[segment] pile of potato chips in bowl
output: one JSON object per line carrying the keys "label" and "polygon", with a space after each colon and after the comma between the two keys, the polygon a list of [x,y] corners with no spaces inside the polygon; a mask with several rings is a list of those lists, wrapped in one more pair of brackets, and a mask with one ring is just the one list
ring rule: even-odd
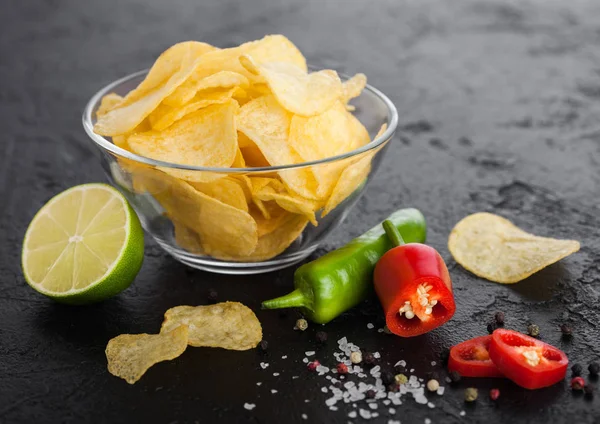
{"label": "pile of potato chips in bowl", "polygon": [[308,256],[345,217],[359,198],[382,159],[382,155],[397,126],[397,113],[391,101],[379,91],[367,85],[363,73],[347,78],[332,70],[309,70],[304,57],[293,43],[282,35],[273,35],[232,48],[220,49],[201,42],[181,42],[163,52],[149,71],[135,73],[105,87],[90,100],[83,115],[84,129],[102,152],[102,161],[111,182],[124,193],[138,214],[144,227],[167,252],[188,265],[216,272],[245,274],[271,271],[299,261]]}

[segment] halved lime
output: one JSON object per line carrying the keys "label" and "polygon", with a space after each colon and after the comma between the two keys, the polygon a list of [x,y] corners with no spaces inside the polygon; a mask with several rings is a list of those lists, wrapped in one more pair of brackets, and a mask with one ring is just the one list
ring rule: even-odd
{"label": "halved lime", "polygon": [[73,304],[85,304],[100,301],[119,293],[130,285],[142,265],[144,248],[143,232],[138,217],[122,194],[117,190],[105,184],[85,184],[73,187],[55,196],[38,211],[26,231],[22,253],[22,266],[26,282],[37,291],[58,301]]}

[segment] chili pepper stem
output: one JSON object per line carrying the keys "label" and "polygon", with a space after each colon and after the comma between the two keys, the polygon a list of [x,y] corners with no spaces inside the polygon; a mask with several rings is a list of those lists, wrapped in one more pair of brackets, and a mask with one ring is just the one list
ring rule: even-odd
{"label": "chili pepper stem", "polygon": [[277,298],[264,301],[261,305],[262,309],[275,309],[295,307],[301,307],[306,306],[306,298],[300,289],[295,289],[295,290],[286,295]]}
{"label": "chili pepper stem", "polygon": [[392,243],[395,247],[404,245],[405,242],[396,226],[389,220],[385,220],[382,224],[387,236]]}

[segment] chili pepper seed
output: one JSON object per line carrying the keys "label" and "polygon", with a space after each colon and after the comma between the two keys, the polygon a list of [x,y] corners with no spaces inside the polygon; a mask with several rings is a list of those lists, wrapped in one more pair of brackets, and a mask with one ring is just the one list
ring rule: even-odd
{"label": "chili pepper seed", "polygon": [[530,324],[527,329],[527,331],[530,336],[535,337],[539,336],[540,332],[540,329],[538,325],[534,324]]}
{"label": "chili pepper seed", "polygon": [[585,382],[583,378],[581,377],[576,377],[571,380],[571,388],[576,391],[583,390],[585,386]]}
{"label": "chili pepper seed", "polygon": [[306,320],[301,318],[297,320],[294,329],[296,330],[305,331],[308,327],[308,323]]}
{"label": "chili pepper seed", "polygon": [[315,360],[313,361],[308,363],[307,367],[309,371],[315,371],[316,369],[320,364],[321,363],[317,360]]}
{"label": "chili pepper seed", "polygon": [[324,343],[327,341],[328,337],[327,333],[323,331],[318,331],[315,336],[317,341],[320,343]]}
{"label": "chili pepper seed", "polygon": [[343,375],[348,373],[348,367],[346,364],[342,363],[338,363],[336,368],[338,373],[339,374]]}
{"label": "chili pepper seed", "polygon": [[470,387],[472,388],[467,388],[465,391],[465,401],[468,402],[473,402],[477,400],[478,396],[478,390],[475,388]]}
{"label": "chili pepper seed", "polygon": [[351,362],[354,364],[358,364],[362,362],[362,353],[359,351],[355,351],[351,353],[350,358]]}
{"label": "chili pepper seed", "polygon": [[572,376],[575,377],[581,376],[583,369],[583,368],[580,364],[576,363],[571,368]]}
{"label": "chili pepper seed", "polygon": [[440,385],[438,381],[434,379],[432,379],[427,382],[427,389],[431,392],[437,392],[438,388],[439,390]]}
{"label": "chili pepper seed", "polygon": [[591,376],[596,377],[600,374],[600,363],[596,362],[589,363],[588,370]]}
{"label": "chili pepper seed", "polygon": [[490,398],[492,401],[496,401],[499,398],[500,394],[500,390],[498,389],[491,389],[490,392]]}

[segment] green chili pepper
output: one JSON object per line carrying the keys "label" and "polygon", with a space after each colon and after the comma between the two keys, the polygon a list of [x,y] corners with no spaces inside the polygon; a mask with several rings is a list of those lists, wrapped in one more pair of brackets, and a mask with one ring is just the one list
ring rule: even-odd
{"label": "green chili pepper", "polygon": [[[294,276],[295,290],[284,296],[262,302],[263,309],[274,309],[294,307],[301,307],[305,317],[316,323],[325,324],[364,300],[372,290],[372,283],[374,267],[383,254],[394,246],[389,240],[380,223],[378,225],[346,245],[298,268]],[[421,212],[415,209],[403,209],[395,212],[388,218],[398,229],[407,243],[415,242],[424,243],[426,236],[426,222]]]}

